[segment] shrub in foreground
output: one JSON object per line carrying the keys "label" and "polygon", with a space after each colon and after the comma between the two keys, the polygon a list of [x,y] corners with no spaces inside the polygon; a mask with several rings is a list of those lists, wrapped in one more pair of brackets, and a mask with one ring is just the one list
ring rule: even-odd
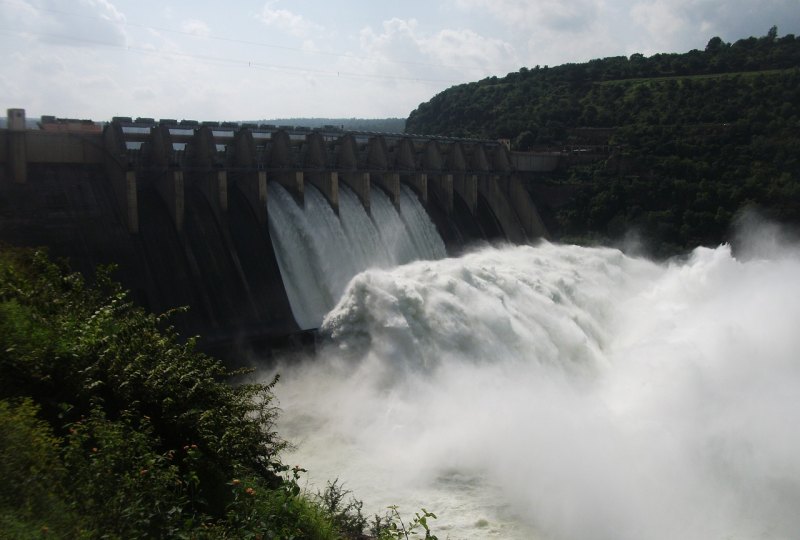
{"label": "shrub in foreground", "polygon": [[[229,372],[221,362],[196,351],[194,339],[181,343],[164,316],[154,316],[133,305],[119,285],[110,280],[108,270],[99,270],[94,286],[48,259],[43,252],[0,249],[0,418],[14,429],[2,430],[3,466],[2,516],[15,516],[38,530],[43,526],[63,537],[241,537],[239,530],[259,512],[259,531],[253,537],[287,537],[281,531],[284,522],[293,521],[302,537],[319,537],[303,526],[320,527],[319,519],[303,516],[319,514],[292,486],[297,484],[278,459],[285,444],[274,431],[275,414],[272,390],[274,384],[231,384],[231,378],[242,372]],[[242,497],[237,479],[247,484],[254,496]],[[63,508],[64,519],[56,519],[47,509]]]}
{"label": "shrub in foreground", "polygon": [[[278,377],[269,383],[233,384],[245,372],[228,370],[220,361],[196,351],[194,338],[182,343],[164,316],[152,315],[135,306],[105,268],[99,270],[94,284],[50,261],[43,252],[0,247],[0,479],[0,528],[6,538],[63,538],[310,539],[363,538],[366,525],[359,500],[344,501],[348,493],[335,482],[316,497],[303,492],[297,483],[303,468],[288,469],[278,457],[286,444],[273,429],[277,413],[272,391]],[[388,518],[376,520],[372,537],[403,539],[424,529],[426,538],[432,538],[425,519],[434,516],[426,511],[405,526],[394,508]]]}

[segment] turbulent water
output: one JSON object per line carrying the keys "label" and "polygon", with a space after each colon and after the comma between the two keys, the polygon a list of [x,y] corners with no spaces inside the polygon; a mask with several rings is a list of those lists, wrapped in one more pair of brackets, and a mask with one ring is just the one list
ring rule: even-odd
{"label": "turbulent water", "polygon": [[289,459],[309,469],[312,486],[337,477],[375,512],[393,503],[409,514],[423,506],[440,516],[432,525],[441,538],[644,539],[709,539],[796,538],[800,527],[800,259],[792,248],[768,249],[750,257],[745,247],[734,257],[729,246],[697,250],[685,261],[659,265],[612,250],[544,244],[534,247],[487,248],[456,259],[420,262],[357,274],[323,324],[329,339],[313,359],[280,367],[281,432],[299,446]]}
{"label": "turbulent water", "polygon": [[403,185],[399,202],[400,213],[381,189],[373,188],[370,195],[372,218],[365,210],[355,194],[343,184],[339,186],[339,216],[335,213],[322,194],[311,184],[305,186],[304,203],[301,207],[279,183],[271,182],[268,187],[268,204],[270,232],[279,267],[295,319],[303,329],[318,328],[323,317],[337,302],[351,278],[361,271],[371,268],[388,268],[420,259],[436,259],[446,256],[445,246],[418,200],[410,189]]}

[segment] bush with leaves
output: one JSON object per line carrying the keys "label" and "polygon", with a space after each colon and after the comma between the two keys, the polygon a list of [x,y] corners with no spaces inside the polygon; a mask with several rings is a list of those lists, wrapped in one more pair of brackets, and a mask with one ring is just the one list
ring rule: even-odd
{"label": "bush with leaves", "polygon": [[59,536],[76,537],[81,528],[81,520],[67,502],[64,484],[67,472],[59,457],[59,441],[53,434],[48,424],[37,418],[38,408],[29,398],[14,402],[0,401],[0,476],[0,530],[6,538],[40,538],[42,534],[54,531]]}
{"label": "bush with leaves", "polygon": [[[219,361],[195,351],[193,338],[182,344],[163,316],[150,315],[132,304],[123,290],[109,278],[109,269],[98,270],[96,284],[89,285],[82,277],[50,261],[43,252],[0,248],[0,402],[6,415],[21,415],[31,421],[5,434],[3,455],[19,455],[20,450],[29,446],[28,458],[51,471],[46,481],[55,487],[48,496],[69,506],[73,514],[82,517],[85,537],[226,537],[241,520],[237,513],[238,487],[231,483],[234,477],[246,478],[249,486],[266,497],[256,497],[255,511],[261,514],[258,536],[277,537],[285,522],[292,521],[305,537],[318,536],[303,526],[320,526],[320,521],[303,516],[323,513],[310,507],[277,457],[286,444],[274,431],[275,411],[272,390],[277,378],[268,384],[231,384],[243,372],[229,372]],[[46,496],[3,494],[5,503],[18,505],[19,512]],[[7,461],[6,480],[28,475],[34,465]],[[7,409],[16,402],[30,405]],[[34,516],[36,507],[25,511]]]}
{"label": "bush with leaves", "polygon": [[397,506],[390,506],[386,515],[382,516],[376,515],[372,524],[371,533],[379,540],[409,540],[417,537],[424,532],[424,540],[438,540],[437,536],[433,534],[428,523],[428,519],[437,519],[436,515],[423,508],[421,512],[416,512],[413,518],[406,523],[400,514]]}
{"label": "bush with leaves", "polygon": [[363,502],[354,498],[351,491],[344,488],[338,478],[327,483],[325,490],[316,494],[322,507],[341,533],[353,538],[360,538],[367,524],[367,519],[362,515]]}
{"label": "bush with leaves", "polygon": [[[131,303],[123,290],[110,277],[110,269],[99,269],[94,285],[48,259],[44,252],[0,247],[0,453],[0,528],[8,538],[40,538],[43,533],[56,538],[318,539],[363,538],[362,505],[335,481],[317,497],[304,493],[297,482],[304,469],[282,465],[278,454],[287,446],[274,430],[276,415],[272,391],[278,377],[267,384],[238,384],[245,372],[230,372],[217,360],[195,351],[195,340],[180,341],[164,316],[151,315]],[[409,531],[424,526],[430,514],[426,512],[413,521]],[[407,529],[389,524],[392,536]]]}

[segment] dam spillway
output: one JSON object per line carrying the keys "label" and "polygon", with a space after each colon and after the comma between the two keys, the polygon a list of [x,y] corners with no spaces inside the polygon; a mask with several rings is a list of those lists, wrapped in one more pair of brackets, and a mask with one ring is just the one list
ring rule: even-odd
{"label": "dam spillway", "polygon": [[319,328],[325,314],[334,307],[351,278],[360,272],[372,268],[389,268],[421,259],[437,259],[446,256],[444,243],[413,192],[404,186],[400,196],[402,203],[396,208],[389,200],[388,196],[379,191],[373,194],[372,209],[375,219],[371,219],[352,191],[343,185],[340,192],[342,207],[341,219],[335,215],[320,192],[313,185],[307,188],[304,207],[297,207],[287,191],[280,184],[270,183],[269,198],[270,233],[278,263],[294,317],[301,329]]}
{"label": "dam spillway", "polygon": [[[422,258],[439,258],[479,239],[501,239],[520,244],[545,235],[541,221],[505,146],[497,142],[399,134],[347,133],[334,129],[313,130],[277,126],[117,118],[98,132],[15,129],[0,130],[0,240],[14,245],[47,246],[53,255],[68,258],[76,269],[90,275],[98,264],[118,264],[118,278],[139,303],[158,313],[179,306],[190,306],[189,313],[177,315],[176,326],[183,332],[204,335],[209,342],[249,341],[289,335],[318,323],[354,274],[369,267],[388,267]],[[297,283],[297,273],[287,271],[288,259],[309,267],[308,246],[316,235],[326,250],[338,245],[335,255],[320,259],[314,291]],[[304,231],[289,216],[313,215]],[[339,244],[324,241],[339,227]]]}

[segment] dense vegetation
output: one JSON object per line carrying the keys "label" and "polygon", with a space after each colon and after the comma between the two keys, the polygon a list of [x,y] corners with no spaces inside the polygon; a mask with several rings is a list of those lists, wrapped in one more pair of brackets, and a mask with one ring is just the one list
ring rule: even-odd
{"label": "dense vegetation", "polygon": [[[244,383],[216,360],[195,351],[193,339],[182,344],[161,318],[135,307],[104,269],[98,273],[96,285],[89,286],[82,277],[50,262],[41,252],[0,248],[0,481],[0,530],[3,538],[247,538],[361,538],[368,521],[361,515],[361,504],[335,481],[321,494],[302,493],[296,479],[305,471],[282,465],[279,454],[286,444],[274,431],[273,384]],[[388,516],[374,521],[373,534],[378,538],[406,538],[412,527],[428,533],[426,519],[433,515],[423,511],[404,528],[395,508]]]}
{"label": "dense vegetation", "polygon": [[774,26],[765,36],[726,43],[715,36],[702,51],[694,50],[684,54],[630,55],[552,67],[522,68],[519,72],[450,88],[417,108],[407,120],[407,132],[512,139],[512,149],[595,153],[595,163],[571,161],[571,166],[538,181],[570,184],[576,187],[572,201],[558,209],[552,221],[554,237],[595,241],[617,237],[635,228],[654,241],[657,254],[666,255],[700,244],[713,244],[724,240],[731,221],[744,206],[759,206],[770,218],[800,224],[800,38],[790,35],[779,37]]}

